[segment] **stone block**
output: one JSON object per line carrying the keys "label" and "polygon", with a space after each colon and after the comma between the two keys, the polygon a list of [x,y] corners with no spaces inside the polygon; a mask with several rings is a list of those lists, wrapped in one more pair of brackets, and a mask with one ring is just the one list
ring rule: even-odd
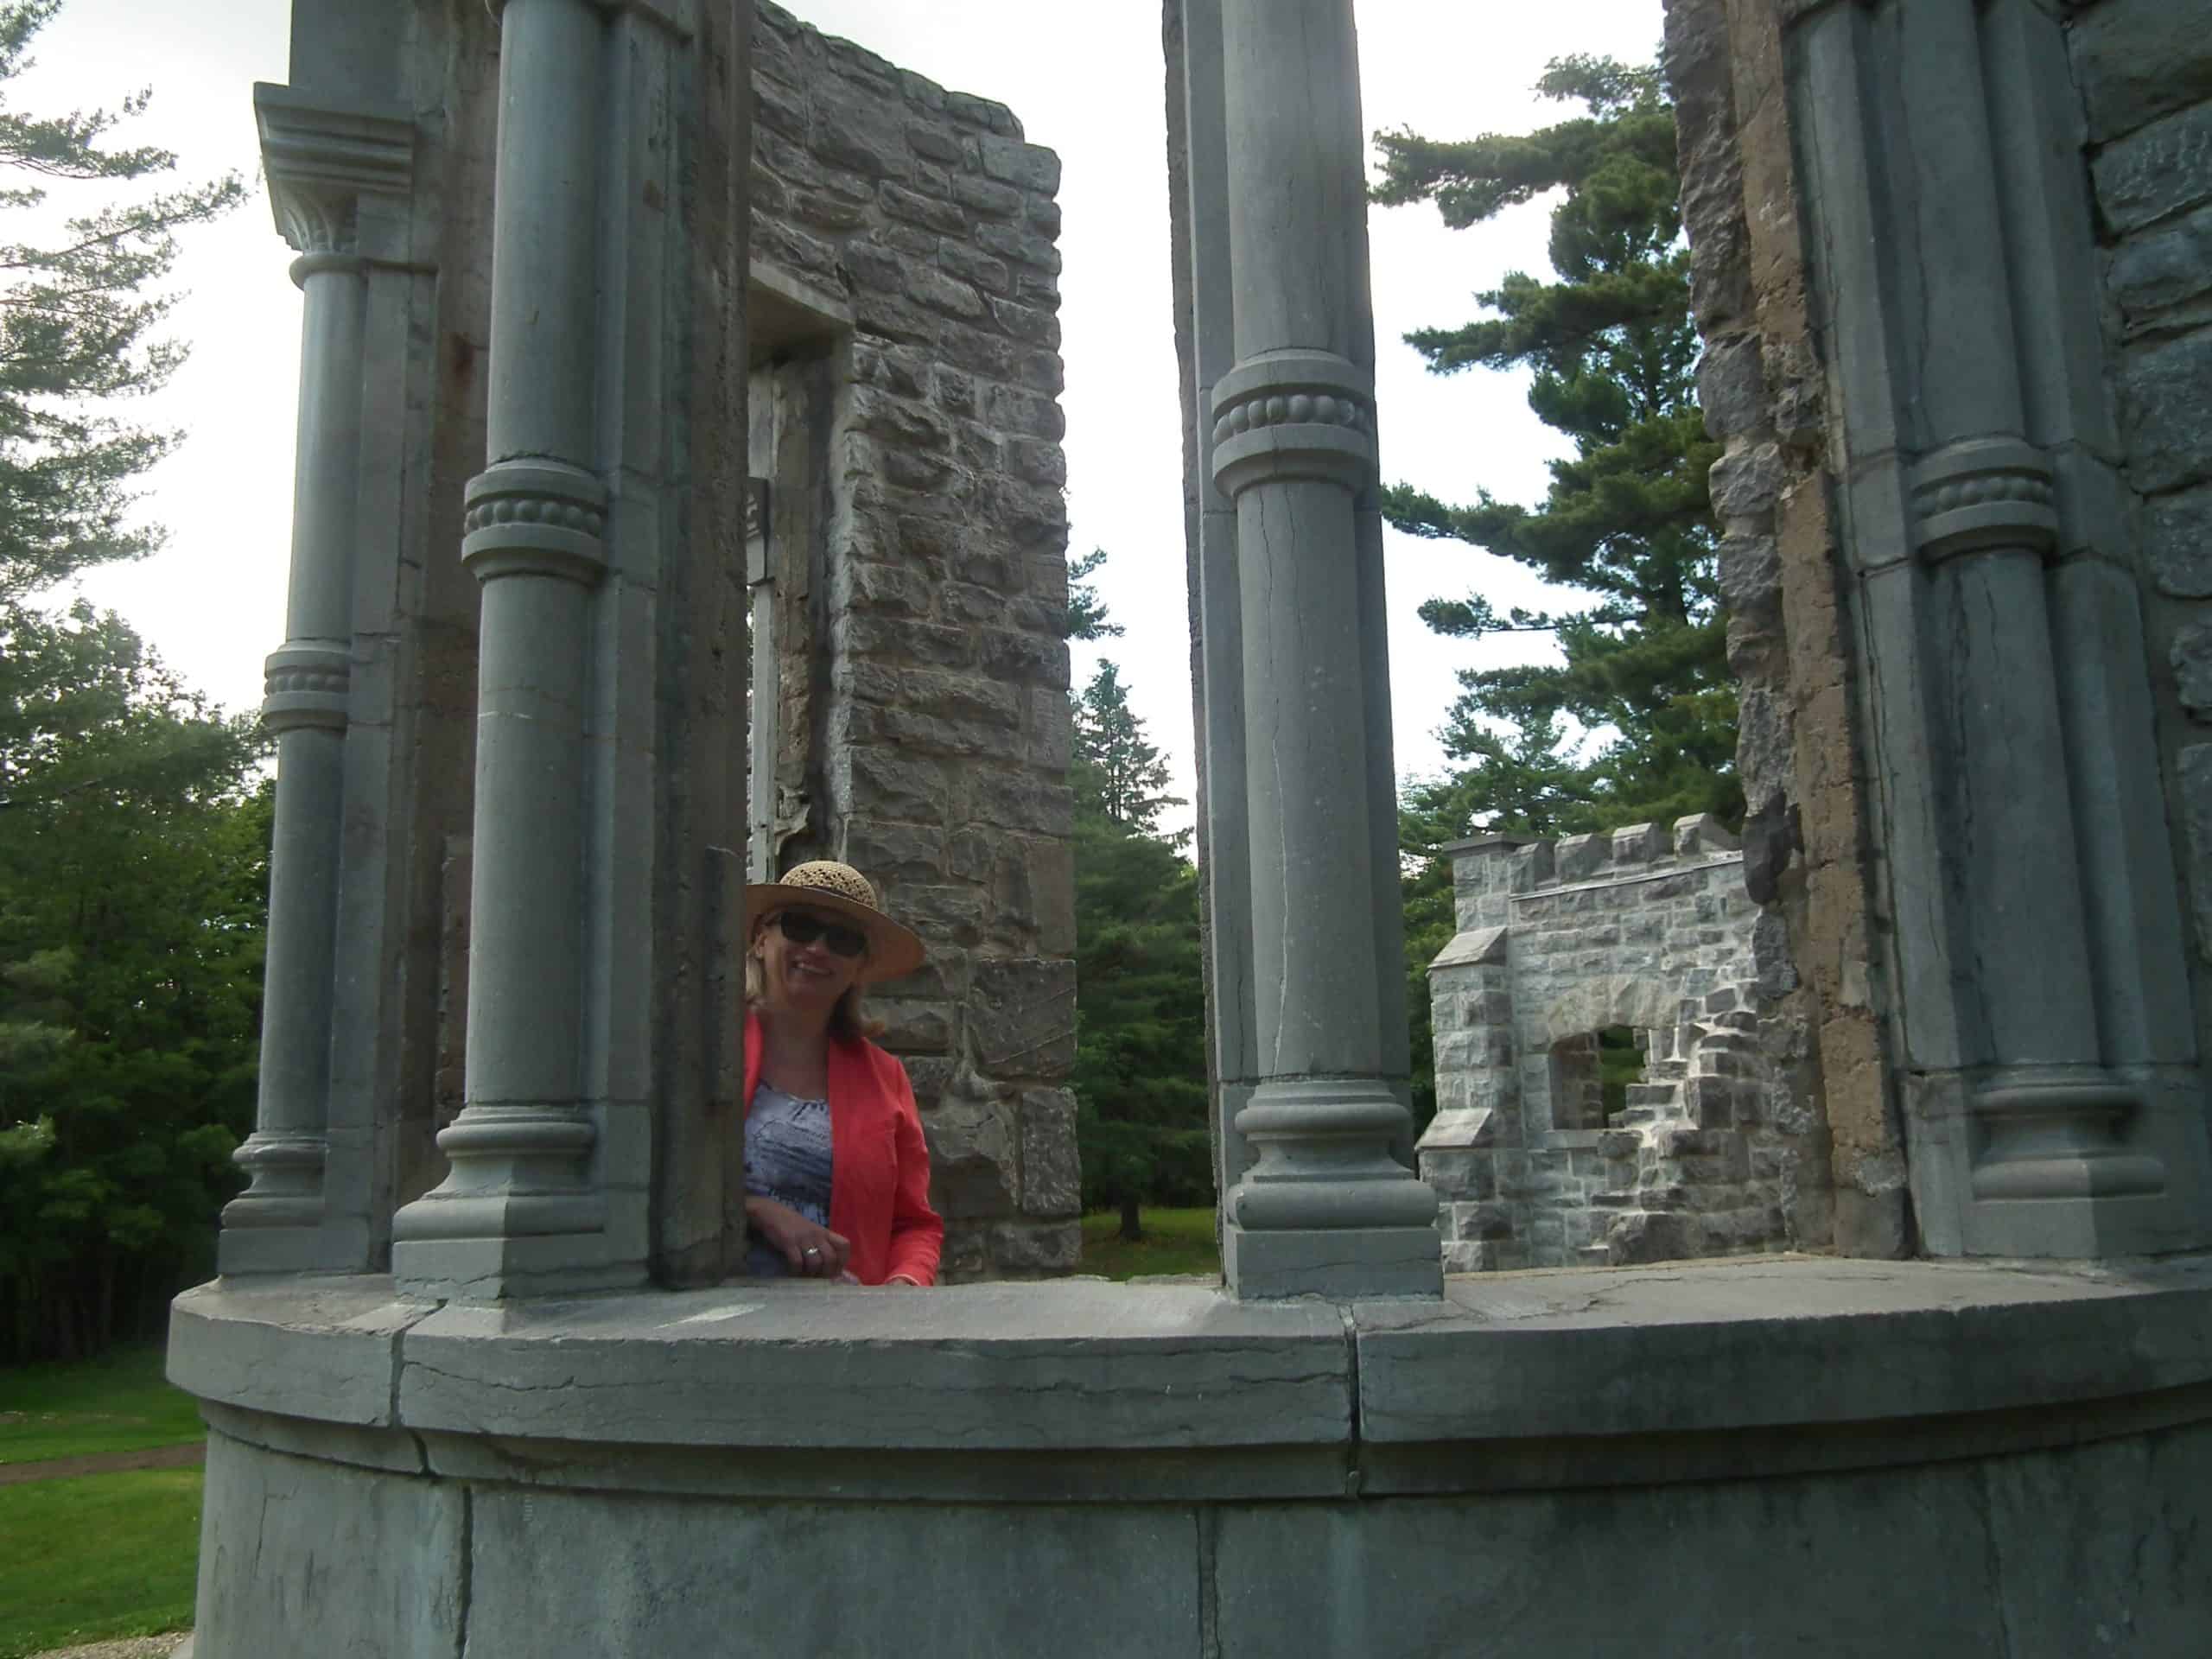
{"label": "stone block", "polygon": [[1064,838],[1072,834],[1073,795],[1067,786],[1028,775],[993,770],[974,772],[967,779],[969,810],[975,820],[1027,834]]}
{"label": "stone block", "polygon": [[1616,868],[1625,869],[1649,863],[1665,855],[1666,849],[1659,827],[1652,823],[1641,823],[1617,829],[1611,833],[1610,860]]}
{"label": "stone block", "polygon": [[2212,625],[2199,623],[2177,630],[2169,655],[2180,699],[2184,708],[2199,721],[2212,721]]}
{"label": "stone block", "polygon": [[1008,1122],[1012,1111],[1007,1103],[962,1094],[946,1096],[922,1118],[931,1156],[932,1205],[947,1220],[990,1219],[1014,1213],[1016,1145]]}
{"label": "stone block", "polygon": [[989,1228],[987,1248],[993,1267],[1009,1273],[1062,1274],[1076,1269],[1081,1258],[1082,1234],[1079,1220],[1001,1222]]}
{"label": "stone block", "polygon": [[2189,850],[2190,885],[2200,957],[2212,963],[2212,744],[2200,744],[2183,748],[2178,760],[2179,804]]}
{"label": "stone block", "polygon": [[1072,961],[1046,958],[982,959],[975,963],[969,1031],[976,1062],[986,1072],[1002,1077],[1057,1077],[1064,1074],[1075,1058],[1076,969]]}
{"label": "stone block", "polygon": [[1721,540],[1718,563],[1720,597],[1730,618],[1732,640],[1740,629],[1772,630],[1781,617],[1782,578],[1778,542],[1774,535],[1764,531],[1730,534]]}
{"label": "stone block", "polygon": [[1444,1198],[1457,1200],[1487,1200],[1495,1196],[1497,1189],[1492,1155],[1487,1151],[1445,1149],[1417,1151],[1416,1162],[1419,1175]]}
{"label": "stone block", "polygon": [[1713,463],[1709,474],[1709,487],[1713,511],[1724,521],[1770,518],[1788,476],[1778,445],[1770,442],[1736,448]]}
{"label": "stone block", "polygon": [[1512,1208],[1494,1202],[1450,1202],[1442,1207],[1439,1224],[1446,1240],[1453,1242],[1504,1241],[1514,1236]]}
{"label": "stone block", "polygon": [[1048,149],[998,137],[986,137],[980,141],[980,158],[983,172],[988,177],[1049,196],[1057,195],[1062,176],[1059,156]]}
{"label": "stone block", "polygon": [[1502,963],[1507,960],[1509,929],[1503,925],[1458,932],[1430,964],[1431,974],[1440,969]]}
{"label": "stone block", "polygon": [[2107,288],[2131,330],[2152,325],[2164,315],[2202,300],[2212,292],[2212,207],[2201,207],[2175,221],[2139,232],[2114,251],[2107,272]]}
{"label": "stone block", "polygon": [[[2212,328],[2132,349],[2123,357],[2120,375],[2122,435],[2128,457],[2127,474],[2135,488],[2148,495],[2212,478]],[[2212,127],[2208,127],[2205,142],[2212,156]]]}
{"label": "stone block", "polygon": [[2146,505],[2144,554],[2159,591],[2177,598],[2212,598],[2212,486],[2205,486],[2154,499]]}
{"label": "stone block", "polygon": [[[986,895],[971,887],[951,884],[931,886],[900,883],[887,888],[886,902],[893,912],[923,936],[934,953],[944,945],[973,946],[981,938]],[[887,985],[886,995],[893,988]],[[901,989],[910,982],[901,982]]]}
{"label": "stone block", "polygon": [[2204,17],[2173,0],[2104,0],[2104,3],[2079,8],[2068,34],[2074,79],[2082,98],[2090,143],[2103,144],[2171,110],[2212,99],[2212,34],[2203,27]]}
{"label": "stone block", "polygon": [[949,1002],[874,997],[866,1004],[870,1015],[883,1023],[885,1029],[878,1041],[898,1055],[949,1053],[952,1044],[954,1007]]}
{"label": "stone block", "polygon": [[210,1436],[200,1504],[202,1516],[195,1630],[197,1650],[210,1656],[298,1652],[308,1621],[329,1636],[317,1643],[333,1654],[459,1654],[471,1574],[467,1491],[414,1477],[272,1452],[218,1433]]}
{"label": "stone block", "polygon": [[1605,1236],[1609,1258],[1614,1266],[1626,1266],[1694,1258],[1704,1253],[1702,1222],[1694,1215],[1646,1211],[1625,1212],[1616,1218]]}
{"label": "stone block", "polygon": [[1786,924],[1780,912],[1763,909],[1754,920],[1751,935],[1754,988],[1760,996],[1771,999],[1783,996],[1798,988],[1799,976],[1790,952]]}
{"label": "stone block", "polygon": [[1558,880],[1564,885],[1590,880],[1603,868],[1611,854],[1610,836],[1592,834],[1582,834],[1560,837],[1555,844],[1554,865]]}
{"label": "stone block", "polygon": [[[933,1656],[1038,1652],[1048,1631],[1109,1630],[1142,1652],[1179,1652],[1198,1618],[1188,1513],[1137,1505],[1024,1506],[652,1501],[626,1495],[490,1489],[477,1497],[471,1538],[474,1563],[468,1640],[471,1659],[544,1659],[549,1653],[818,1655],[833,1649]],[[392,1652],[460,1651],[454,1643],[390,1649]],[[563,1634],[588,1632],[588,1641],[564,1646]]]}
{"label": "stone block", "polygon": [[1698,399],[1707,434],[1717,441],[1754,433],[1767,425],[1768,414],[1760,337],[1755,333],[1719,338],[1708,342],[1697,370]]}
{"label": "stone block", "polygon": [[1417,1152],[1462,1150],[1493,1146],[1497,1140],[1497,1124],[1495,1114],[1486,1109],[1440,1112],[1434,1116],[1415,1145]]}
{"label": "stone block", "polygon": [[2090,163],[2097,202],[2108,227],[2123,235],[2212,197],[2212,102],[2205,102],[2159,118],[2103,149]]}
{"label": "stone block", "polygon": [[1021,1155],[1021,1208],[1027,1215],[1056,1219],[1077,1217],[1081,1213],[1080,1170],[1077,1134],[1077,1107],[1072,1095],[1064,1090],[1027,1090],[1020,1096]]}

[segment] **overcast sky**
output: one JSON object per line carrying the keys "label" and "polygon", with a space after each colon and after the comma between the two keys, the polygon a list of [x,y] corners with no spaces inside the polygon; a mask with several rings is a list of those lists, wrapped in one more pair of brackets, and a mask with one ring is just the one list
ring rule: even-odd
{"label": "overcast sky", "polygon": [[[1005,101],[1064,162],[1063,316],[1071,548],[1109,550],[1100,587],[1125,636],[1103,643],[1189,794],[1190,711],[1159,22],[1156,0],[1041,6],[1034,0],[792,0],[799,16],[952,87]],[[181,264],[175,333],[193,344],[194,358],[146,411],[151,422],[185,429],[188,442],[151,478],[145,515],[171,531],[169,549],[144,563],[88,577],[84,591],[129,618],[190,682],[233,709],[258,700],[262,658],[281,640],[289,536],[300,304],[263,194],[227,221],[194,233]],[[1519,378],[1475,372],[1433,378],[1400,335],[1476,315],[1472,296],[1515,268],[1543,272],[1547,213],[1538,203],[1476,231],[1445,232],[1429,206],[1370,213],[1383,473],[1449,499],[1538,499],[1557,441],[1528,410]],[[72,0],[14,97],[22,109],[113,104],[125,90],[150,86],[156,99],[134,137],[175,148],[189,176],[257,172],[250,86],[287,79],[286,0]],[[1560,0],[1530,7],[1484,0],[1361,0],[1358,10],[1366,128],[1409,127],[1433,138],[1525,130],[1556,116],[1529,90],[1549,57],[1582,52],[1648,60],[1659,41],[1659,0]],[[1401,778],[1436,771],[1443,759],[1434,734],[1455,692],[1453,670],[1543,652],[1542,642],[1513,635],[1480,648],[1431,636],[1414,613],[1424,598],[1479,588],[1501,606],[1543,602],[1529,575],[1503,560],[1391,533],[1388,556],[1396,760]],[[1078,684],[1096,658],[1077,646]]]}

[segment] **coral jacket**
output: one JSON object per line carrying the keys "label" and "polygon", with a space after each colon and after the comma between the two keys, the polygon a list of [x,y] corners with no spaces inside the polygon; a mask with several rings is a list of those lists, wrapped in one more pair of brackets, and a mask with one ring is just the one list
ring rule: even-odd
{"label": "coral jacket", "polygon": [[[929,1205],[930,1160],[909,1078],[900,1061],[870,1042],[832,1042],[828,1050],[828,1092],[831,1131],[832,1176],[828,1228],[850,1241],[848,1269],[864,1284],[878,1285],[901,1273],[926,1286],[934,1282],[944,1237],[944,1223]],[[745,1021],[744,1109],[748,1115],[760,1079],[764,1039],[759,1019],[748,1010]]]}

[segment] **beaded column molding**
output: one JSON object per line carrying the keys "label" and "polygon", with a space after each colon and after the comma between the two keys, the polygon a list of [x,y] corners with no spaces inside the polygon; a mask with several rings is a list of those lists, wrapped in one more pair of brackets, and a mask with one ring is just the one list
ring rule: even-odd
{"label": "beaded column molding", "polygon": [[353,632],[352,596],[359,485],[367,261],[359,244],[359,198],[366,191],[404,199],[411,178],[412,127],[392,114],[307,107],[265,88],[257,103],[273,208],[280,232],[298,254],[290,273],[304,296],[294,520],[285,642],[266,662],[264,719],[277,746],[267,967],[256,1128],[235,1155],[251,1185],[225,1209],[218,1261],[222,1273],[367,1267],[365,1230],[357,1223],[327,1228],[325,1190]]}
{"label": "beaded column molding", "polygon": [[1385,1074],[1379,988],[1402,963],[1378,959],[1370,814],[1357,808],[1369,786],[1373,642],[1363,634],[1357,507],[1376,467],[1372,378],[1355,359],[1370,337],[1357,49],[1349,0],[1226,0],[1221,10],[1230,261],[1236,361],[1214,385],[1208,415],[1213,481],[1235,506],[1241,605],[1246,804],[1257,1066],[1255,1089],[1234,1122],[1255,1160],[1224,1198],[1224,1268],[1238,1296],[1435,1294],[1441,1291],[1433,1193],[1391,1155],[1408,1118]]}

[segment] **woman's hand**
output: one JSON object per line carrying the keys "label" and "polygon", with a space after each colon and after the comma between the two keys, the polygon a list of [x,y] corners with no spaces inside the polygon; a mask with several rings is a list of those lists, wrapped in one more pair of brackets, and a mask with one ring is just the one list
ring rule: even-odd
{"label": "woman's hand", "polygon": [[794,1275],[834,1280],[843,1278],[850,1246],[847,1237],[811,1222],[791,1207],[766,1198],[748,1196],[745,1203],[747,1229],[764,1238],[783,1255]]}

